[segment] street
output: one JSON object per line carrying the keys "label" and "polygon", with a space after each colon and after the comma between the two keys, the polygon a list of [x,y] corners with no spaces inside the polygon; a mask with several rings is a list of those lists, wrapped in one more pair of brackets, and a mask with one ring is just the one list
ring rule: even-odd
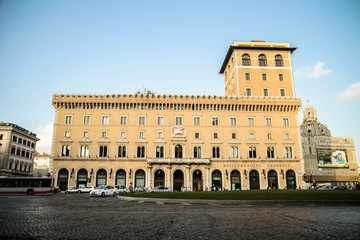
{"label": "street", "polygon": [[237,205],[174,203],[131,201],[123,201],[115,197],[97,198],[91,198],[86,194],[61,194],[42,196],[28,196],[0,195],[0,239],[7,239],[228,239],[232,238],[241,239],[360,239],[360,207],[347,205],[332,206],[324,205],[260,205],[241,204]]}

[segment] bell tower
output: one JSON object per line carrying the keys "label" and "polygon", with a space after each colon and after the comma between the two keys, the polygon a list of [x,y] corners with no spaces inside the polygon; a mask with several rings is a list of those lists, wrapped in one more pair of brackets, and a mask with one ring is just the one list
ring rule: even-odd
{"label": "bell tower", "polygon": [[308,99],[307,104],[307,105],[303,111],[303,121],[310,122],[316,122],[317,120],[317,114],[315,109],[311,106],[310,107],[309,101]]}

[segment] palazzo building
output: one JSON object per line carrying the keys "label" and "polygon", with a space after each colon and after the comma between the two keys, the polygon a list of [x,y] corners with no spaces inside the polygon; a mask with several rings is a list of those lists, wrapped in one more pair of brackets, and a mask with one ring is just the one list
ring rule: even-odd
{"label": "palazzo building", "polygon": [[347,137],[332,137],[328,128],[317,120],[317,114],[315,109],[308,103],[303,112],[303,122],[300,127],[305,168],[305,174],[304,179],[307,183],[307,185],[314,185],[314,183],[322,185],[324,184],[333,185],[352,185],[359,182],[359,175],[357,169],[358,168],[356,159],[354,142],[353,138]]}
{"label": "palazzo building", "polygon": [[36,143],[39,139],[35,136],[37,135],[19,126],[12,123],[0,123],[0,176],[13,177],[33,177],[33,166],[35,151]]}
{"label": "palazzo building", "polygon": [[301,105],[301,100],[295,96],[291,60],[291,54],[296,48],[290,47],[290,43],[277,43],[260,41],[242,42],[234,41],[229,48],[220,71],[224,76],[225,96],[173,95],[158,95],[150,93],[99,95],[84,95],[54,94],[52,101],[55,111],[55,117],[52,152],[51,173],[57,185],[62,189],[74,186],[121,185],[131,188],[139,187],[150,188],[160,185],[167,186],[178,192],[183,188],[200,191],[209,190],[214,188],[227,190],[281,188],[296,188],[303,185],[303,165],[298,115]]}

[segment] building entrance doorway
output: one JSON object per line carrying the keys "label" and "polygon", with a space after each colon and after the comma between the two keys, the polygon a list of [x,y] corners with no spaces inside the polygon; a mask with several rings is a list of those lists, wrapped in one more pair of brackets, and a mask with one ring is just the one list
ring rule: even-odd
{"label": "building entrance doorway", "polygon": [[115,182],[117,186],[126,186],[126,174],[125,170],[121,169],[117,171],[116,174],[116,180]]}
{"label": "building entrance doorway", "polygon": [[78,188],[82,188],[86,186],[87,186],[87,179],[88,173],[86,169],[80,169],[77,174],[77,186]]}
{"label": "building entrance doorway", "polygon": [[175,191],[181,191],[182,187],[184,187],[184,175],[182,171],[181,170],[177,170],[174,172],[173,179],[174,184],[173,189]]}
{"label": "building entrance doorway", "polygon": [[259,176],[259,172],[256,170],[252,170],[249,175],[250,179],[250,189],[260,189]]}
{"label": "building entrance doorway", "polygon": [[222,175],[220,171],[218,170],[214,170],[212,173],[212,187],[213,189],[211,190],[222,190]]}
{"label": "building entrance doorway", "polygon": [[270,170],[268,173],[268,188],[272,189],[276,189],[278,188],[278,184],[277,173],[275,170]]}
{"label": "building entrance doorway", "polygon": [[68,179],[69,173],[67,169],[63,168],[64,169],[59,170],[58,174],[58,178],[57,185],[61,191],[64,191],[68,189]]}
{"label": "building entrance doorway", "polygon": [[287,189],[296,189],[296,185],[295,172],[292,170],[288,170],[286,173],[286,185]]}
{"label": "building entrance doorway", "polygon": [[231,190],[241,190],[241,189],[240,172],[237,170],[233,170],[231,173]]}
{"label": "building entrance doorway", "polygon": [[155,171],[154,176],[154,187],[161,186],[165,186],[165,174],[163,170],[159,169]]}
{"label": "building entrance doorway", "polygon": [[199,170],[195,170],[193,173],[193,191],[203,191],[203,185],[202,172]]}
{"label": "building entrance doorway", "polygon": [[97,171],[96,178],[96,187],[103,185],[106,185],[107,181],[106,182],[107,178],[107,172],[103,169],[101,169]]}
{"label": "building entrance doorway", "polygon": [[135,188],[144,188],[145,186],[145,172],[142,170],[137,170],[135,174]]}

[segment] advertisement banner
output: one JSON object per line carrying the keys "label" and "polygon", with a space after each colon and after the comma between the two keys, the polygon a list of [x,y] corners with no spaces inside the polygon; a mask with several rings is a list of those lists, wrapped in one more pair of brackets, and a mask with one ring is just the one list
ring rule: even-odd
{"label": "advertisement banner", "polygon": [[321,168],[328,168],[326,167],[335,168],[347,168],[349,167],[347,159],[347,154],[345,149],[317,149],[317,153],[318,167]]}

